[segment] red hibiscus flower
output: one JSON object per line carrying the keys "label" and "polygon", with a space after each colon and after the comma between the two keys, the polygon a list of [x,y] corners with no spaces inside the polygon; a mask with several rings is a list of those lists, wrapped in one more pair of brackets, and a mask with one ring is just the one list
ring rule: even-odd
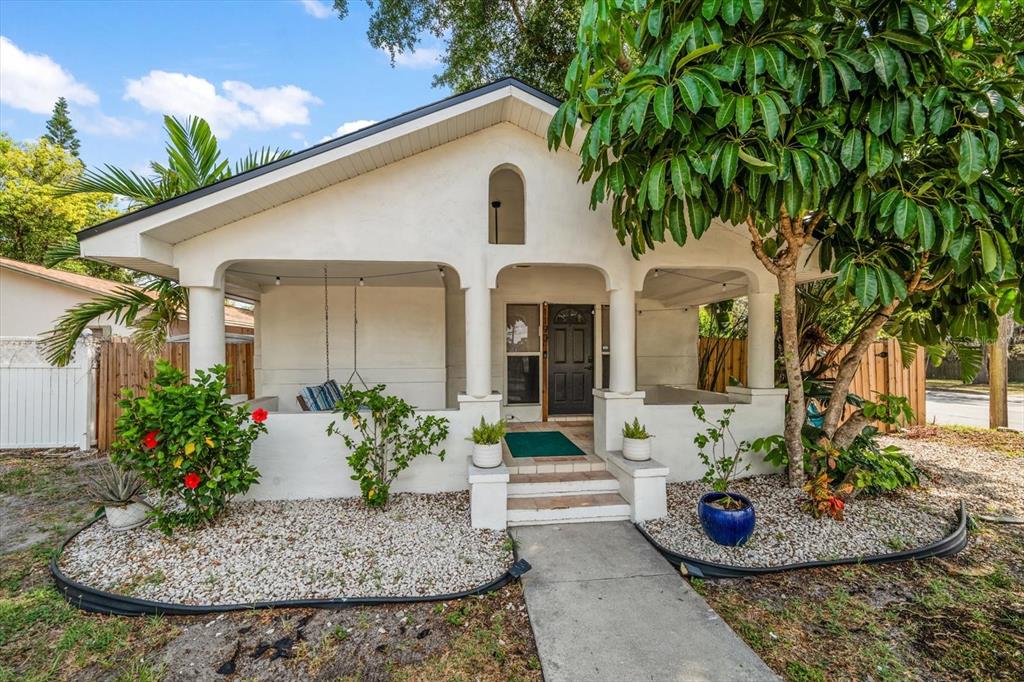
{"label": "red hibiscus flower", "polygon": [[262,408],[258,408],[252,412],[251,416],[253,421],[257,423],[261,423],[265,421],[268,416],[268,412]]}
{"label": "red hibiscus flower", "polygon": [[835,510],[839,511],[845,509],[845,504],[843,500],[837,497],[830,498],[830,503]]}
{"label": "red hibiscus flower", "polygon": [[147,433],[144,437],[142,443],[147,449],[151,449],[155,448],[158,444],[157,436],[159,435],[160,431],[158,430],[154,430]]}
{"label": "red hibiscus flower", "polygon": [[187,489],[193,490],[197,488],[201,483],[201,479],[199,475],[193,472],[190,472],[184,476],[184,484]]}

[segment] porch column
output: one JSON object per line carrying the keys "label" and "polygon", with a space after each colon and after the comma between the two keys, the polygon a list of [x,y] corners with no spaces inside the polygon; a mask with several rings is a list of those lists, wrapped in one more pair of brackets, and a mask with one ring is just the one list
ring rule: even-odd
{"label": "porch column", "polygon": [[748,293],[748,355],[747,384],[749,388],[774,389],[775,337],[775,293]]}
{"label": "porch column", "polygon": [[636,325],[635,300],[635,291],[629,286],[610,291],[609,302],[610,349],[609,390],[614,393],[629,394],[635,392],[636,376],[635,329]]}
{"label": "porch column", "polygon": [[465,289],[466,359],[466,393],[472,397],[481,398],[491,395],[491,290],[482,282]]}
{"label": "porch column", "polygon": [[189,360],[190,372],[194,375],[197,370],[207,370],[214,366],[225,362],[225,340],[224,293],[221,287],[192,286],[188,288],[189,296]]}

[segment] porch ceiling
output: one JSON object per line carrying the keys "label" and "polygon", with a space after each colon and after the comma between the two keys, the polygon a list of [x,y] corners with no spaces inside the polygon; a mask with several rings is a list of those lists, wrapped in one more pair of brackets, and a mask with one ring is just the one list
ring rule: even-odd
{"label": "porch ceiling", "polygon": [[[258,261],[244,261],[233,264],[225,273],[225,286],[228,293],[249,298],[256,297],[261,288],[275,285],[279,277],[282,284],[293,286],[323,286],[326,265],[328,284],[338,286],[353,286],[362,278],[364,286],[419,287],[443,287],[445,282],[439,264],[420,262]],[[445,268],[445,277],[455,276],[451,269]]]}
{"label": "porch ceiling", "polygon": [[726,269],[696,269],[676,268],[672,269],[660,268],[647,275],[641,297],[658,301],[668,306],[702,305],[747,295],[749,284],[747,275],[742,272]]}

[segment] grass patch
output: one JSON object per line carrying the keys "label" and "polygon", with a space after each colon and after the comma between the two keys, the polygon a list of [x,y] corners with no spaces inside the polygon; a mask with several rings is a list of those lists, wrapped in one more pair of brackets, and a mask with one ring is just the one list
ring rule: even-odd
{"label": "grass patch", "polygon": [[[929,389],[946,390],[988,395],[990,390],[988,384],[965,384],[958,379],[926,379],[926,387]],[[1008,383],[1008,389],[1010,393],[1024,391],[1024,382],[1012,381]]]}

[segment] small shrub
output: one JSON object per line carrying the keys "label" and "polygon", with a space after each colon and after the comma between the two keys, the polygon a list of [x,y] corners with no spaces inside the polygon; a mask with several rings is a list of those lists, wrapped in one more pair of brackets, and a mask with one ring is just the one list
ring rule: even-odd
{"label": "small shrub", "polygon": [[709,427],[703,432],[694,437],[694,443],[698,448],[698,454],[706,469],[702,481],[710,485],[714,491],[726,494],[718,503],[725,508],[741,508],[743,504],[728,493],[729,482],[739,473],[749,470],[750,462],[740,469],[743,454],[751,449],[750,443],[743,441],[737,442],[730,431],[730,419],[736,408],[731,407],[724,410],[722,418],[712,421],[707,419],[704,407],[698,403],[692,407],[693,413],[701,423]]}
{"label": "small shrub", "polygon": [[623,433],[623,437],[628,438],[642,440],[650,438],[650,434],[646,431],[646,427],[639,422],[638,418],[634,418],[632,424],[628,422],[624,422]]}
{"label": "small shrub", "polygon": [[506,432],[507,424],[503,419],[493,423],[487,423],[481,416],[480,424],[472,430],[471,439],[474,444],[487,445],[493,445],[499,443]]}
{"label": "small shrub", "polygon": [[[343,396],[333,411],[352,423],[359,440],[337,428],[335,421],[328,424],[327,435],[340,435],[350,452],[346,460],[353,471],[352,479],[358,481],[364,502],[371,508],[383,508],[388,503],[391,482],[419,456],[432,453],[448,436],[448,420],[434,416],[417,417],[413,407],[399,397],[384,394],[385,386],[379,385],[365,391],[359,391],[349,384],[343,390]],[[443,461],[446,452],[442,449],[436,454]]]}
{"label": "small shrub", "polygon": [[144,396],[138,397],[129,389],[119,402],[122,412],[116,427],[117,439],[112,448],[111,461],[134,470],[162,498],[154,512],[155,526],[169,535],[178,526],[196,526],[211,521],[219,515],[233,496],[244,493],[259,480],[259,472],[248,461],[252,443],[265,431],[266,410],[256,410],[250,416],[247,405],[229,405],[226,383],[226,367],[220,364],[209,371],[199,371],[190,384],[185,374],[165,361],[157,361],[155,379]]}

